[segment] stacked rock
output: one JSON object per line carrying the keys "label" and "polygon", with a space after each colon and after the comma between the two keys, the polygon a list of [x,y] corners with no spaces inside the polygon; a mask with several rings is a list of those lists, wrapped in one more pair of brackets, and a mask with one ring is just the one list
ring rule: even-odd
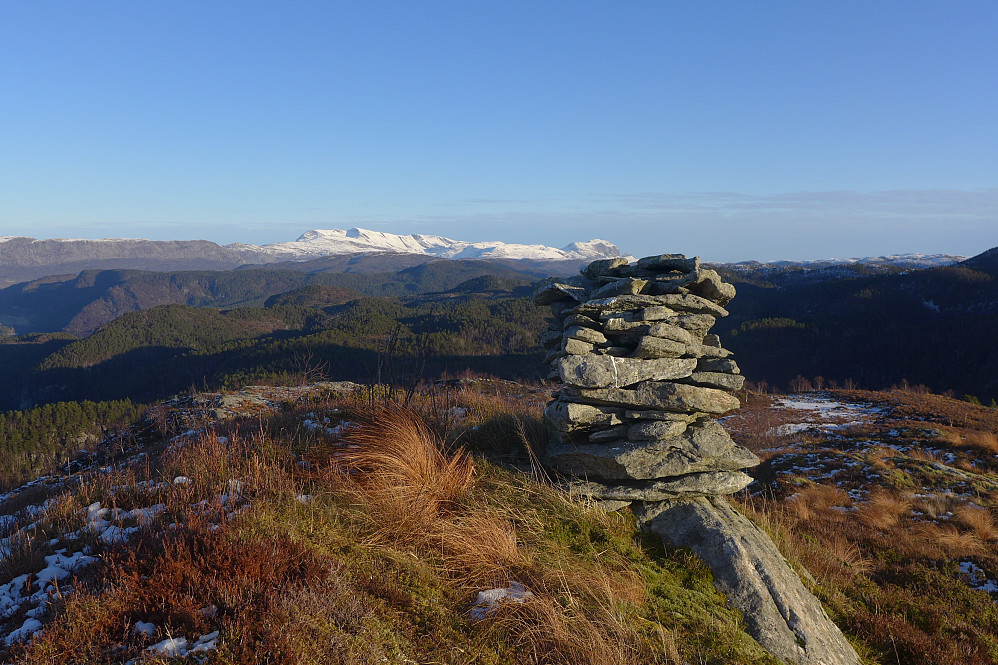
{"label": "stacked rock", "polygon": [[569,477],[577,491],[592,496],[611,510],[636,502],[658,502],[680,498],[729,494],[744,488],[752,479],[740,470],[759,464],[756,455],[736,444],[713,418],[739,407],[739,400],[728,392],[740,389],[744,381],[731,354],[709,330],[718,318],[729,314],[723,307],[736,293],[714,270],[701,268],[699,259],[669,254],[642,258],[633,265],[622,258],[594,261],[573,278],[544,280],[535,291],[534,303],[551,307],[553,320],[543,338],[554,377],[564,384],[544,411],[551,437],[545,456],[546,465]]}

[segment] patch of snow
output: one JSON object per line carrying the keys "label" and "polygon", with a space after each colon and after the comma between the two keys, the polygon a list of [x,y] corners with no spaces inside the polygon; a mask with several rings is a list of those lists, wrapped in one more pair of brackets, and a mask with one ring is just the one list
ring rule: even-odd
{"label": "patch of snow", "polygon": [[528,598],[534,595],[518,582],[512,582],[508,588],[496,588],[479,592],[475,604],[470,611],[472,619],[477,621],[485,619],[488,615],[497,609],[502,602],[509,602],[522,603]]}
{"label": "patch of snow", "polygon": [[147,636],[147,638],[151,638],[155,635],[156,629],[156,625],[150,622],[144,622],[140,620],[136,622],[133,631],[134,634]]}

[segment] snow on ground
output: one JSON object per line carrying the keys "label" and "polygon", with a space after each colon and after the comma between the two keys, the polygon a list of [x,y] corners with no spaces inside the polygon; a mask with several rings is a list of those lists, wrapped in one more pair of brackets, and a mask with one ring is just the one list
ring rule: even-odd
{"label": "snow on ground", "polygon": [[810,430],[826,432],[864,424],[872,422],[886,411],[881,407],[877,407],[871,404],[848,403],[835,400],[823,392],[804,395],[800,394],[788,395],[774,400],[772,406],[773,410],[793,413],[793,418],[799,422],[786,423],[772,429],[769,433],[779,435],[790,435]]}
{"label": "snow on ground", "polygon": [[484,619],[498,608],[501,603],[506,602],[522,603],[534,595],[520,583],[512,582],[508,588],[496,588],[478,592],[475,605],[471,608],[470,613],[473,620],[479,621]]}

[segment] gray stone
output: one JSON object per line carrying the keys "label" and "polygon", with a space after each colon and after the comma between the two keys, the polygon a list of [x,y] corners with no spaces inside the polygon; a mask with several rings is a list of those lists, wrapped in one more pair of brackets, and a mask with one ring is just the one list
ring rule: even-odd
{"label": "gray stone", "polygon": [[[630,420],[655,420],[678,421],[689,423],[705,414],[690,414],[648,409],[650,410],[623,410],[623,418]],[[605,409],[610,407],[601,407]]]}
{"label": "gray stone", "polygon": [[721,341],[719,336],[715,334],[706,334],[703,338],[703,344],[707,346],[720,347],[722,346]]}
{"label": "gray stone", "polygon": [[590,404],[644,408],[649,408],[686,413],[695,412],[720,415],[739,407],[738,399],[726,392],[715,389],[664,382],[642,382],[630,388],[604,388],[596,389],[574,388],[566,388],[560,392],[566,401],[577,401]]}
{"label": "gray stone", "polygon": [[620,388],[649,380],[653,381],[673,379],[689,376],[697,364],[695,359],[685,359],[665,358],[653,360],[645,360],[637,358],[620,358],[604,355],[572,355],[557,360],[555,366],[565,384],[582,388],[602,388],[609,387]]}
{"label": "gray stone", "polygon": [[628,507],[632,504],[632,501],[608,500],[598,499],[592,498],[597,507],[607,512],[613,512]]}
{"label": "gray stone", "polygon": [[657,279],[649,281],[643,293],[654,295],[677,294],[686,294],[690,292],[685,286],[686,281],[661,279]]}
{"label": "gray stone", "polygon": [[625,425],[619,425],[603,430],[595,431],[589,434],[588,441],[592,443],[603,443],[625,439],[627,437],[629,428]]}
{"label": "gray stone", "polygon": [[623,410],[610,407],[600,407],[556,400],[551,402],[545,407],[544,414],[546,422],[558,431],[567,432],[588,429],[594,427],[609,427],[622,424]]}
{"label": "gray stone", "polygon": [[570,327],[580,326],[597,330],[601,329],[601,325],[598,321],[583,315],[575,314],[566,318],[564,324],[565,326]]}
{"label": "gray stone", "polygon": [[688,355],[700,358],[706,357],[711,358],[725,358],[731,355],[731,351],[720,347],[716,347],[699,344],[692,344],[688,346]]}
{"label": "gray stone", "polygon": [[736,291],[734,286],[723,281],[720,276],[716,271],[708,269],[698,270],[697,281],[687,287],[690,292],[722,305],[726,304],[735,297]]}
{"label": "gray stone", "polygon": [[591,262],[579,271],[583,274],[582,275],[590,279],[596,279],[599,277],[607,275],[615,275],[620,272],[620,268],[626,267],[629,265],[627,260],[621,257],[604,259]]}
{"label": "gray stone", "polygon": [[606,334],[622,335],[625,334],[645,334],[650,327],[649,323],[642,321],[629,321],[624,317],[615,316],[606,319],[603,323],[603,329]]}
{"label": "gray stone", "polygon": [[[651,531],[659,535],[667,546],[689,548],[703,560],[713,572],[714,585],[727,596],[729,604],[741,611],[748,631],[773,656],[798,665],[860,665],[858,655],[777,549],[769,537],[721,498],[707,497],[638,506],[634,511]],[[607,499],[627,500],[626,496],[605,495]]]}
{"label": "gray stone", "polygon": [[665,319],[675,315],[675,311],[663,306],[652,306],[634,312],[635,317],[639,320],[646,321],[653,321]]}
{"label": "gray stone", "polygon": [[573,338],[565,338],[562,345],[562,349],[565,354],[576,355],[586,355],[592,353],[595,345]]}
{"label": "gray stone", "polygon": [[[604,484],[592,482],[573,482],[570,486],[573,494],[586,495],[601,501],[658,502],[673,500],[678,498],[712,496],[736,493],[743,489],[753,481],[752,477],[740,471],[717,471],[684,475],[674,478],[650,481],[613,484]],[[639,504],[635,504],[638,508],[637,513],[643,508]]]}
{"label": "gray stone", "polygon": [[635,267],[641,270],[646,270],[656,272],[664,272],[673,271],[685,273],[689,273],[698,269],[700,264],[699,257],[688,258],[684,255],[680,254],[661,254],[663,255],[645,257],[640,259],[636,262]]}
{"label": "gray stone", "polygon": [[633,353],[633,357],[639,359],[649,359],[678,358],[688,352],[688,345],[674,340],[650,336],[644,336],[639,339]]}
{"label": "gray stone", "polygon": [[627,439],[631,441],[653,441],[672,438],[681,435],[686,431],[688,423],[684,420],[651,420],[647,421],[642,421],[630,426],[627,430]]}
{"label": "gray stone", "polygon": [[692,335],[683,328],[668,322],[658,322],[649,325],[647,334],[656,337],[672,340],[686,344],[693,343]]}
{"label": "gray stone", "polygon": [[536,305],[540,306],[547,305],[563,300],[582,302],[588,298],[588,292],[582,285],[569,283],[564,279],[555,277],[542,280],[535,288],[533,300]]}
{"label": "gray stone", "polygon": [[741,389],[746,379],[742,376],[733,374],[710,372],[695,372],[688,377],[679,380],[685,383],[692,385],[714,388],[730,391],[736,391]]}
{"label": "gray stone", "polygon": [[728,316],[728,312],[722,307],[702,297],[692,294],[676,295],[644,296],[647,297],[654,297],[662,299],[659,303],[677,311],[701,314],[707,314],[717,317],[724,317]]}
{"label": "gray stone", "polygon": [[600,332],[590,328],[578,326],[573,326],[564,332],[564,337],[575,339],[592,344],[603,344],[607,342],[607,338]]}
{"label": "gray stone", "polygon": [[595,290],[590,297],[594,299],[606,298],[619,295],[627,295],[640,294],[648,282],[645,280],[628,277],[614,280]]}
{"label": "gray stone", "polygon": [[682,296],[650,295],[620,295],[612,297],[586,301],[574,307],[570,312],[588,315],[593,312],[598,315],[613,312],[628,312],[655,306],[668,306],[666,299],[680,297]]}
{"label": "gray stone", "polygon": [[688,331],[694,339],[694,341],[703,339],[709,330],[716,322],[716,318],[707,314],[688,314],[678,316],[674,319],[670,319],[669,322]]}
{"label": "gray stone", "polygon": [[690,426],[682,435],[655,441],[627,441],[612,445],[577,444],[551,445],[546,452],[546,464],[563,474],[605,481],[646,480],[672,477],[709,471],[734,471],[757,465],[759,460],[753,453],[734,443],[721,426],[712,420],[702,420]]}
{"label": "gray stone", "polygon": [[710,358],[703,357],[698,360],[697,365],[697,371],[710,372],[719,372],[733,374],[740,374],[740,370],[736,362],[730,359]]}
{"label": "gray stone", "polygon": [[629,355],[633,349],[625,346],[610,346],[602,349],[602,352],[607,355],[617,357],[623,357]]}

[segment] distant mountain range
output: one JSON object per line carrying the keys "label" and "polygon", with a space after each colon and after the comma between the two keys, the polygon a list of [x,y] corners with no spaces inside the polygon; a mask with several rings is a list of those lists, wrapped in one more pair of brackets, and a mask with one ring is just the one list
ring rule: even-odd
{"label": "distant mountain range", "polygon": [[188,270],[224,270],[246,265],[258,265],[282,262],[298,262],[353,255],[384,254],[398,257],[406,266],[414,264],[413,258],[436,259],[482,259],[514,261],[539,264],[564,263],[553,272],[565,272],[569,264],[576,266],[598,259],[621,256],[620,248],[609,242],[597,239],[572,243],[561,249],[539,245],[527,245],[492,241],[470,242],[422,234],[400,235],[355,228],[347,230],[312,230],[302,234],[296,241],[264,245],[236,243],[224,245],[202,240],[186,241],[154,241],[142,239],[39,239],[0,235],[0,287],[56,274],[75,274],[88,269],[135,269],[165,271]]}

